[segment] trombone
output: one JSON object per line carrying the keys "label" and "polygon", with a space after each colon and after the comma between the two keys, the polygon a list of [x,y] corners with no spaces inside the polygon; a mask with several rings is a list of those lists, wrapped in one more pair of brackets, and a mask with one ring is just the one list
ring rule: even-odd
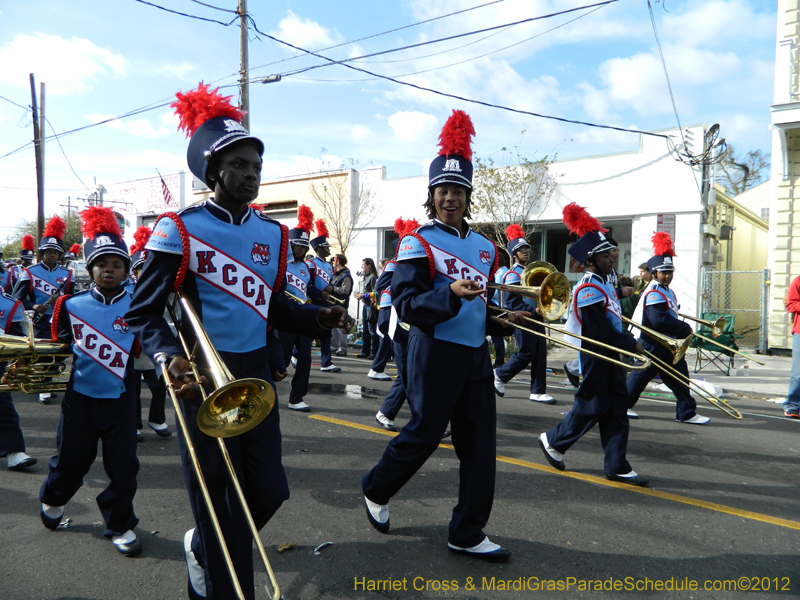
{"label": "trombone", "polygon": [[[650,366],[650,362],[647,358],[635,353],[623,350],[587,337],[572,333],[565,330],[546,323],[542,323],[529,317],[523,317],[527,320],[535,323],[563,333],[565,335],[589,342],[603,348],[643,361],[643,365],[629,365],[623,362],[572,344],[554,337],[527,327],[508,322],[503,322],[500,318],[492,316],[491,319],[497,322],[505,323],[517,329],[540,336],[557,344],[588,354],[592,356],[628,369],[637,370],[644,370]],[[490,309],[506,313],[504,309],[489,305]]]}
{"label": "trombone", "polygon": [[734,408],[730,406],[726,400],[718,398],[710,393],[673,367],[661,360],[650,352],[645,350],[646,355],[660,368],[668,372],[674,378],[680,382],[686,384],[688,388],[693,388],[698,395],[733,419],[742,419],[742,415]]}
{"label": "trombone", "polygon": [[673,356],[673,364],[677,364],[684,356],[690,345],[691,341],[691,336],[681,340],[675,339],[660,333],[652,329],[642,325],[626,317],[620,316],[623,322],[635,328],[639,329],[649,337],[669,349]]}
{"label": "trombone", "polygon": [[[216,390],[208,397],[200,384],[200,390],[204,400],[198,412],[197,422],[199,430],[205,434],[216,438],[251,533],[267,572],[273,592],[265,584],[265,591],[271,600],[279,600],[281,596],[280,588],[268,559],[242,489],[235,472],[223,438],[240,435],[256,427],[271,411],[275,402],[274,390],[266,381],[252,378],[235,380],[216,350],[191,305],[181,292],[177,290],[174,302],[180,304],[181,312],[193,329],[197,339],[195,350],[199,347],[204,354]],[[166,387],[171,397],[179,424],[188,448],[194,469],[238,599],[245,599],[220,525],[174,388],[166,379],[168,372],[168,358],[166,353],[159,353],[154,358],[165,374]],[[190,353],[183,336],[179,331],[178,336],[190,363],[195,380],[200,383],[200,376],[194,358],[195,352]],[[175,304],[167,307],[174,323],[178,322],[175,315]]]}
{"label": "trombone", "polygon": [[325,299],[328,303],[333,304],[344,305],[345,301],[342,299],[337,298],[331,295],[330,295]]}
{"label": "trombone", "polygon": [[540,312],[545,320],[552,321],[559,319],[568,308],[570,300],[570,283],[564,274],[557,271],[556,267],[550,263],[543,261],[537,261],[526,266],[521,275],[521,285],[512,285],[492,283],[488,283],[486,287],[527,297],[537,301]]}
{"label": "trombone", "polygon": [[[708,327],[711,331],[714,339],[723,333],[726,323],[725,317],[720,317],[713,321],[700,319],[679,313],[679,316],[699,323]],[[704,341],[715,345],[725,350],[736,354],[763,366],[766,364],[761,361],[755,359],[750,356],[708,337],[702,335],[694,331],[692,335]]]}

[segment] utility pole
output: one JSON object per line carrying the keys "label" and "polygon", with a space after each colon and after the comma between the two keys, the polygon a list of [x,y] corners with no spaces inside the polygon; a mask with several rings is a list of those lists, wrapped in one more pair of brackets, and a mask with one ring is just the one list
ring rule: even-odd
{"label": "utility pole", "polygon": [[238,0],[237,10],[240,20],[240,98],[241,110],[245,113],[242,122],[243,127],[250,132],[249,97],[249,72],[248,39],[247,4],[246,0]]}
{"label": "utility pole", "polygon": [[[37,212],[37,248],[41,238],[42,232],[44,228],[44,163],[42,126],[40,129],[39,115],[39,111],[37,107],[37,101],[34,74],[29,74],[30,80],[32,99],[32,115],[34,131],[35,154],[35,158],[37,177],[37,201],[38,205]],[[44,98],[44,85],[42,85],[42,115],[44,114],[43,110]]]}

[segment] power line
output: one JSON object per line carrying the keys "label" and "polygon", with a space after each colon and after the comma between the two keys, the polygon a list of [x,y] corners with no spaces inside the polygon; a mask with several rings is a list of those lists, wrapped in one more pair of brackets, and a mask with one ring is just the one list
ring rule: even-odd
{"label": "power line", "polygon": [[238,19],[237,15],[232,21],[227,23],[220,21],[206,18],[166,8],[162,6],[143,0],[134,0],[134,1],[151,6],[160,10],[185,17],[207,22],[218,24],[224,26],[230,26]]}
{"label": "power line", "polygon": [[679,128],[684,146],[686,146],[686,141],[684,137],[682,128],[678,114],[673,92],[666,65],[659,37],[657,30],[652,6],[650,0],[647,0],[648,9],[656,43],[658,50],[664,73],[674,114]]}
{"label": "power line", "polygon": [[59,139],[59,137],[54,128],[47,117],[45,117],[46,122],[47,122],[54,134],[54,136],[69,167],[75,176],[85,189],[90,189],[83,181],[77,173],[73,167],[67,156]]}
{"label": "power line", "polygon": [[222,8],[201,2],[198,0],[190,0],[190,1],[203,6],[223,12],[237,14],[239,13],[235,10]]}
{"label": "power line", "polygon": [[[274,37],[259,30],[254,21],[250,19],[255,30],[261,35],[278,43],[292,48],[341,66],[401,85],[466,102],[506,111],[562,122],[618,131],[669,139],[667,135],[657,133],[598,124],[537,113],[494,104],[447,93],[437,90],[398,80],[388,76],[382,75],[348,64],[343,61],[337,61],[311,51],[302,48]],[[619,0],[608,0],[600,4],[609,4]],[[599,6],[595,4],[590,7]]]}

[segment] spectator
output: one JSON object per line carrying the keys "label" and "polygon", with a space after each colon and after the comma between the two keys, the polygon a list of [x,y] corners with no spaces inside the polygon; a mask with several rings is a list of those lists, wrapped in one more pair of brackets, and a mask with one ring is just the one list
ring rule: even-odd
{"label": "spectator", "polygon": [[786,309],[793,316],[792,339],[792,362],[788,394],[784,406],[784,415],[791,418],[800,418],[800,277],[796,277],[791,283],[787,292],[785,303]]}
{"label": "spectator", "polygon": [[362,352],[355,357],[360,358],[366,358],[374,361],[374,351],[377,350],[377,338],[374,349],[371,341],[375,335],[375,326],[377,322],[378,311],[378,307],[373,305],[373,300],[371,296],[375,289],[375,284],[377,279],[376,268],[374,262],[371,258],[366,258],[362,260],[360,291],[353,294],[354,298],[362,300],[363,304],[362,309],[362,339],[363,341]]}
{"label": "spectator", "polygon": [[[347,266],[347,258],[342,254],[337,254],[331,258],[331,263],[334,269],[334,276],[331,282],[333,288],[331,295],[339,299],[343,300],[345,309],[349,308],[349,301],[353,286],[353,279]],[[347,333],[340,329],[334,329],[332,332],[332,352],[338,356],[347,356]]]}

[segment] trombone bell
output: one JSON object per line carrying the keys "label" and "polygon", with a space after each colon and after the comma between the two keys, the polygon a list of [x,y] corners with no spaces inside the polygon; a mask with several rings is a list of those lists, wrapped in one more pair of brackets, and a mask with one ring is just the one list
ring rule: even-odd
{"label": "trombone bell", "polygon": [[208,396],[199,409],[197,420],[198,426],[203,433],[212,437],[223,438],[238,436],[256,427],[271,411],[274,405],[275,397],[273,388],[261,379],[238,379],[224,385]]}

